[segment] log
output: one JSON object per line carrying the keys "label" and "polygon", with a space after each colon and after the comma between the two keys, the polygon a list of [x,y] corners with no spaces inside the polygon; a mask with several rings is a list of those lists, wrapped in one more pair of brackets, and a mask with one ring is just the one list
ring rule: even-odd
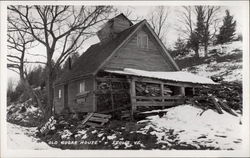
{"label": "log", "polygon": [[218,100],[218,101],[220,104],[222,108],[222,109],[231,114],[235,116],[239,116],[233,112],[226,104],[219,99]]}
{"label": "log", "polygon": [[222,110],[220,106],[217,102],[214,96],[212,96],[210,97],[214,104],[216,109],[217,110],[219,114],[223,114]]}

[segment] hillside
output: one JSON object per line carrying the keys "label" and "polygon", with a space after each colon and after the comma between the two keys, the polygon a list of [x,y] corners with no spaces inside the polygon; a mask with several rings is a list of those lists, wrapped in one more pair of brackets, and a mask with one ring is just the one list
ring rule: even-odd
{"label": "hillside", "polygon": [[192,72],[201,76],[207,77],[211,77],[213,76],[218,77],[222,77],[223,81],[236,81],[241,82],[242,80],[242,42],[240,41],[236,41],[231,43],[225,44],[221,46],[218,45],[209,47],[208,52],[209,50],[208,57],[209,58],[204,58],[204,51],[200,49],[200,59],[196,59],[192,56],[194,56],[194,52],[191,52],[185,56],[179,57],[175,59],[178,64],[182,69],[184,71]]}

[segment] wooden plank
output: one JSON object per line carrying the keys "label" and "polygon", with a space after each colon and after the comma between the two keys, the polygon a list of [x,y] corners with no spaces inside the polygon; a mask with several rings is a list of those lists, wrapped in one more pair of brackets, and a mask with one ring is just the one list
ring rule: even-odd
{"label": "wooden plank", "polygon": [[92,116],[89,120],[89,121],[93,121],[102,123],[105,122],[105,123],[109,121],[109,119],[102,118],[94,117]]}
{"label": "wooden plank", "polygon": [[86,117],[81,123],[83,125],[92,117],[94,113],[89,113]]}
{"label": "wooden plank", "polygon": [[223,114],[222,110],[220,106],[217,102],[214,96],[212,96],[210,97],[214,104],[216,109],[217,110],[219,114]]}
{"label": "wooden plank", "polygon": [[128,80],[127,79],[119,78],[103,77],[97,77],[96,80],[98,81],[102,81],[100,82],[106,81],[119,82],[128,82]]}
{"label": "wooden plank", "polygon": [[109,115],[103,114],[98,113],[94,113],[93,116],[98,117],[107,118],[109,119],[113,116]]}
{"label": "wooden plank", "polygon": [[89,122],[87,122],[86,125],[88,125],[92,127],[102,127],[102,125],[97,123]]}
{"label": "wooden plank", "polygon": [[[100,94],[107,93],[111,92],[110,89],[105,89],[107,90],[98,90],[94,91],[94,94]],[[112,92],[115,93],[129,92],[129,90],[127,89],[115,89],[117,90],[113,89]]]}
{"label": "wooden plank", "polygon": [[174,100],[185,99],[185,97],[183,96],[161,96],[157,97],[153,96],[135,96],[132,98],[137,99],[146,99],[144,100],[148,99],[147,100],[151,99],[149,100],[154,99],[173,99]]}
{"label": "wooden plank", "polygon": [[138,106],[170,106],[174,105],[183,104],[181,102],[177,103],[179,102],[137,102],[133,105]]}
{"label": "wooden plank", "polygon": [[219,99],[218,100],[218,101],[220,104],[222,108],[222,109],[235,116],[239,116],[238,115],[234,113],[231,109],[232,108],[230,108],[223,102]]}
{"label": "wooden plank", "polygon": [[181,87],[200,87],[200,85],[198,84],[189,83],[181,82],[176,82],[168,80],[168,81],[166,80],[153,78],[139,77],[135,76],[137,77],[133,77],[135,78],[135,81],[142,82],[153,83],[157,84],[161,84],[161,83],[165,85],[169,85]]}
{"label": "wooden plank", "polygon": [[136,106],[134,106],[134,104],[136,101],[137,100],[132,97],[136,96],[136,89],[135,82],[134,78],[131,79],[130,88],[130,93],[131,97],[130,95],[131,99],[131,112],[132,119],[133,121],[133,116],[135,109],[136,111]]}

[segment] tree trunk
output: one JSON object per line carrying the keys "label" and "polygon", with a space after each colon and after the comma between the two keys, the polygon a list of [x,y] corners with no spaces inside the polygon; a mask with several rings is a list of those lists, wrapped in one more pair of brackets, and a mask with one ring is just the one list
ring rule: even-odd
{"label": "tree trunk", "polygon": [[204,52],[206,59],[208,56],[208,43],[206,41],[204,44]]}
{"label": "tree trunk", "polygon": [[194,52],[195,50],[195,58],[197,58],[198,60],[199,56],[199,49],[195,49]]}
{"label": "tree trunk", "polygon": [[47,98],[46,113],[45,118],[46,120],[50,118],[51,117],[53,113],[52,114],[53,102],[53,79],[52,70],[52,66],[50,62],[48,62],[46,70],[46,86]]}

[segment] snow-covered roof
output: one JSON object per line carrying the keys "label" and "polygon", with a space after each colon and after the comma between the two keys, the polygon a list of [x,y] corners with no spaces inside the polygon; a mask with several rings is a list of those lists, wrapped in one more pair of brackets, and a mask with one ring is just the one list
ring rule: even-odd
{"label": "snow-covered roof", "polygon": [[105,70],[106,72],[120,74],[138,76],[152,78],[160,79],[164,80],[168,80],[173,81],[190,83],[207,84],[218,84],[214,82],[211,79],[193,74],[188,72],[178,71],[169,72],[157,71],[148,71],[135,69],[129,68],[125,68],[122,70]]}

